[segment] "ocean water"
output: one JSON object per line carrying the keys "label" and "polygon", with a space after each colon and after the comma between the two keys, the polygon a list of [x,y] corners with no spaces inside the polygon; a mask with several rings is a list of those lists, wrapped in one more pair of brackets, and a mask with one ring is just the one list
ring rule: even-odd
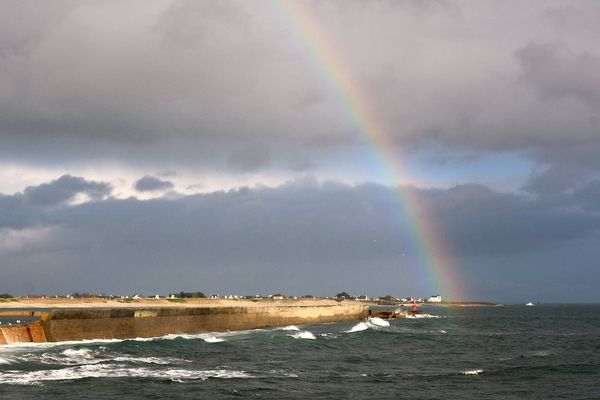
{"label": "ocean water", "polygon": [[235,332],[192,335],[174,335],[153,339],[93,341],[0,346],[0,399],[89,399],[110,398],[133,399],[208,399],[231,398],[310,399],[600,399],[600,305],[539,305],[534,307],[517,306],[452,308],[428,307],[423,317],[387,321],[375,319],[371,320]]}

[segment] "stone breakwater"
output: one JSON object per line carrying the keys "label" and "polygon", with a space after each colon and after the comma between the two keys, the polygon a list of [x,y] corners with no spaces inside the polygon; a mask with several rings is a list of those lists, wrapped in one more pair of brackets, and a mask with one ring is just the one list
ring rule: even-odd
{"label": "stone breakwater", "polygon": [[214,307],[107,308],[55,309],[40,311],[34,310],[0,311],[0,316],[24,316],[40,320],[11,326],[0,326],[0,345],[19,342],[51,342],[92,339],[117,339],[158,337],[170,334],[188,334],[243,330],[280,326],[310,324],[363,319],[368,316],[368,304],[341,303],[332,305],[293,305]]}

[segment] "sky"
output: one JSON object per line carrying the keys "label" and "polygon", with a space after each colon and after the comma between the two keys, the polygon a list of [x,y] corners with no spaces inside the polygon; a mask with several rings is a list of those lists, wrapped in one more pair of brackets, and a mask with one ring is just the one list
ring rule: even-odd
{"label": "sky", "polygon": [[502,302],[600,302],[600,3],[593,1],[446,1],[442,0],[300,1],[61,1],[49,2],[0,0],[0,241],[0,291],[16,295],[84,292],[165,294],[182,290],[226,294],[334,295],[342,290],[357,295],[429,296],[438,293],[455,300],[486,300]]}

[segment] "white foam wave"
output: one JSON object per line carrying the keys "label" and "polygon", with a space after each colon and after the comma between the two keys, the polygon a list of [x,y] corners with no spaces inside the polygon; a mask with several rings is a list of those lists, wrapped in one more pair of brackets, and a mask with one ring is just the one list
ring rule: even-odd
{"label": "white foam wave", "polygon": [[371,317],[373,318],[369,318],[367,322],[369,322],[374,325],[382,327],[389,327],[390,325],[391,324],[387,321],[377,317]]}
{"label": "white foam wave", "polygon": [[202,338],[205,342],[210,343],[214,343],[223,342],[224,340],[225,339],[214,336],[208,336]]}
{"label": "white foam wave", "polygon": [[296,339],[309,339],[314,340],[316,339],[315,335],[311,332],[307,331],[299,331],[299,332],[289,335],[287,335]]}
{"label": "white foam wave", "polygon": [[18,359],[29,362],[39,362],[45,364],[73,365],[92,364],[99,363],[104,361],[103,357],[97,352],[87,348],[80,349],[66,349],[59,353],[46,352],[40,353],[39,352],[33,353],[25,353],[18,356]]}
{"label": "white foam wave", "polygon": [[470,370],[462,371],[461,374],[466,375],[478,375],[484,372],[483,369],[473,369],[475,370]]}
{"label": "white foam wave", "polygon": [[[83,339],[85,340],[73,341],[45,342],[19,342],[7,344],[0,346],[0,352],[11,352],[36,349],[46,349],[56,347],[75,345],[84,345],[102,343],[117,343],[122,342],[126,339]],[[149,340],[151,339],[139,338],[134,339],[127,339],[130,340]]]}
{"label": "white foam wave", "polygon": [[439,318],[441,317],[437,315],[425,314],[408,314],[407,313],[406,318],[413,319],[422,319],[435,318]]}
{"label": "white foam wave", "polygon": [[185,361],[183,360],[166,358],[152,357],[136,357],[120,356],[111,359],[111,361],[123,362],[142,363],[152,364],[165,365],[171,364],[175,362]]}
{"label": "white foam wave", "polygon": [[225,340],[220,336],[225,336],[223,333],[218,336],[214,334],[201,333],[199,334],[171,334],[156,338],[151,339],[154,340],[173,340],[178,339],[195,340],[199,339],[203,340],[208,343],[213,343],[222,342]]}
{"label": "white foam wave", "polygon": [[300,331],[300,330],[297,326],[293,325],[289,325],[291,326],[280,327],[275,329],[276,330],[293,331]]}
{"label": "white foam wave", "polygon": [[193,370],[177,369],[155,370],[144,368],[128,368],[122,365],[87,365],[49,370],[41,370],[28,372],[18,371],[9,371],[4,373],[0,373],[0,382],[7,384],[28,385],[32,385],[39,384],[45,381],[74,380],[89,378],[106,378],[129,377],[160,379],[169,379],[176,382],[190,380],[205,380],[211,378],[229,379],[234,378],[240,379],[245,378],[252,378],[253,376],[243,371],[225,370]]}
{"label": "white foam wave", "polygon": [[350,333],[362,331],[369,329],[369,324],[368,326],[366,322],[361,322],[351,328],[351,329],[345,332]]}
{"label": "white foam wave", "polygon": [[0,357],[0,364],[11,364],[12,362],[12,360],[8,358],[4,358]]}
{"label": "white foam wave", "polygon": [[380,329],[383,327],[389,327],[390,323],[387,321],[380,318],[374,317],[375,318],[370,318],[363,322],[360,322],[345,333],[352,333],[357,332],[364,331],[368,329]]}
{"label": "white foam wave", "polygon": [[67,349],[59,353],[43,352],[45,353],[27,353],[20,355],[17,359],[30,362],[38,362],[51,365],[90,365],[108,362],[119,362],[142,363],[163,365],[187,362],[186,360],[175,358],[141,357],[127,356],[107,353],[100,350],[98,351],[86,348],[80,349]]}
{"label": "white foam wave", "polygon": [[33,349],[43,349],[63,346],[96,344],[101,343],[118,343],[126,341],[134,341],[145,342],[159,340],[188,339],[192,340],[197,339],[202,339],[211,343],[223,341],[210,339],[211,336],[217,338],[223,338],[231,336],[238,336],[250,334],[257,332],[265,331],[265,329],[252,329],[247,330],[193,334],[171,334],[155,337],[142,337],[122,339],[86,339],[75,341],[41,342],[40,343],[32,342],[19,342],[7,344],[0,346],[0,353],[5,352],[10,352]]}

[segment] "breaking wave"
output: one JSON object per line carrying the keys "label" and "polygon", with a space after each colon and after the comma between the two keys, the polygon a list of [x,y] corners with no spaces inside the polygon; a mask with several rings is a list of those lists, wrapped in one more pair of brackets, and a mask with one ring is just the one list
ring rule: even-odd
{"label": "breaking wave", "polygon": [[141,367],[139,368],[131,368],[121,365],[92,364],[51,370],[42,370],[26,372],[20,371],[9,371],[4,373],[0,373],[0,381],[6,384],[29,385],[39,384],[45,381],[74,380],[89,378],[116,378],[129,377],[159,379],[169,379],[176,382],[190,380],[205,380],[210,378],[229,379],[235,378],[236,379],[253,378],[253,376],[243,371],[227,370],[223,369],[205,370],[167,369],[155,370]]}
{"label": "breaking wave", "polygon": [[58,353],[47,352],[39,353],[26,353],[18,355],[14,355],[9,363],[13,363],[13,361],[24,362],[36,362],[48,365],[91,365],[109,362],[118,362],[141,363],[163,365],[187,362],[186,360],[175,358],[153,357],[144,357],[126,356],[121,354],[109,353],[105,352],[100,349],[95,350],[87,348],[75,349],[70,348]]}
{"label": "breaking wave", "polygon": [[369,322],[374,325],[382,327],[389,327],[390,325],[391,324],[387,321],[380,318],[374,317],[373,318],[369,318],[367,322]]}
{"label": "breaking wave", "polygon": [[482,373],[483,373],[483,369],[473,369],[475,370],[470,370],[462,371],[461,374],[466,375],[478,375]]}
{"label": "breaking wave", "polygon": [[10,364],[13,362],[10,359],[6,358],[4,358],[0,357],[0,364]]}
{"label": "breaking wave", "polygon": [[389,327],[390,323],[387,321],[380,318],[374,317],[375,318],[370,318],[366,321],[360,322],[351,328],[350,330],[346,331],[346,333],[351,333],[363,331],[369,329],[378,329],[384,327]]}
{"label": "breaking wave", "polygon": [[296,339],[309,339],[314,340],[317,338],[316,337],[312,332],[306,331],[299,331],[299,332],[289,335],[287,335]]}
{"label": "breaking wave", "polygon": [[293,331],[299,331],[300,329],[298,327],[294,325],[290,325],[290,326],[281,327],[277,328],[274,329],[276,330]]}
{"label": "breaking wave", "polygon": [[413,319],[422,319],[435,318],[439,318],[441,317],[437,315],[425,314],[408,314],[407,313],[406,318]]}

